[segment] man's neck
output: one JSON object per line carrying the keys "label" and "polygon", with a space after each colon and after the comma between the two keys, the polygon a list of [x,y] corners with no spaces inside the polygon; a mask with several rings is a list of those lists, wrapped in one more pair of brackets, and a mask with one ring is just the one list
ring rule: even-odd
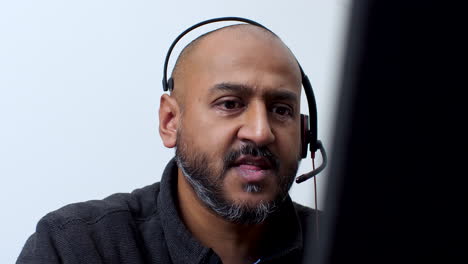
{"label": "man's neck", "polygon": [[259,250],[260,240],[265,229],[265,225],[242,225],[236,224],[226,221],[204,206],[195,193],[179,169],[178,176],[177,192],[179,209],[183,221],[192,235],[206,247],[211,248],[221,259],[225,264],[236,263],[253,263],[259,256]]}

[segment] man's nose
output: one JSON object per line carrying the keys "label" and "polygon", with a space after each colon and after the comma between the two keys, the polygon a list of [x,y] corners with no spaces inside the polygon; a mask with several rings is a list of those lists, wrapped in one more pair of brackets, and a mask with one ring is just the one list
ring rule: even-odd
{"label": "man's nose", "polygon": [[274,142],[275,136],[272,130],[269,118],[269,113],[264,104],[260,103],[250,104],[244,113],[242,126],[238,132],[238,138],[242,140],[250,141],[260,146],[264,146]]}

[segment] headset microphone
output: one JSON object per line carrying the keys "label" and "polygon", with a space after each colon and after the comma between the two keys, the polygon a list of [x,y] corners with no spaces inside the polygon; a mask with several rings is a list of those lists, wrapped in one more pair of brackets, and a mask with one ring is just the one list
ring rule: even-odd
{"label": "headset microphone", "polygon": [[[313,169],[313,171],[306,173],[301,175],[296,178],[296,183],[301,183],[315,176],[319,173],[326,167],[327,163],[327,155],[322,143],[321,142],[320,140],[317,140],[316,144],[317,144],[319,150],[320,150],[322,157],[322,163],[317,169]],[[316,158],[315,157],[315,153],[312,154],[312,159]]]}
{"label": "headset microphone", "polygon": [[[312,163],[314,168],[315,154],[317,150],[320,150],[322,158],[322,164],[317,169],[313,168],[311,172],[306,173],[296,178],[296,183],[301,183],[313,177],[322,171],[327,166],[327,157],[326,152],[320,140],[317,140],[317,114],[316,103],[311,84],[299,63],[297,61],[301,73],[302,83],[307,99],[309,111],[309,116],[301,114],[301,158],[306,158],[307,154],[307,147],[309,144],[309,149],[311,153]],[[190,27],[184,31],[174,40],[169,49],[166,56],[164,65],[162,85],[164,91],[172,91],[174,88],[174,80],[172,77],[167,80],[167,71],[169,59],[173,49],[177,43],[184,35],[197,28],[207,24],[224,21],[237,21],[249,24],[263,28],[275,35],[273,32],[264,26],[254,21],[248,19],[237,17],[221,17],[200,22]],[[311,122],[313,126],[311,130],[310,126]]]}

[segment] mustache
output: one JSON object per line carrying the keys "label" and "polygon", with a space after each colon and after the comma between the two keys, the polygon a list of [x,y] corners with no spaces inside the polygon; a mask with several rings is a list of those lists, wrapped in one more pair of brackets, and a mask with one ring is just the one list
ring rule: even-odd
{"label": "mustache", "polygon": [[224,164],[225,170],[232,166],[235,161],[242,155],[247,155],[255,157],[262,157],[268,159],[274,170],[276,170],[279,168],[280,162],[278,158],[265,146],[258,146],[253,143],[249,143],[243,144],[240,148],[236,150],[232,150],[227,153],[224,158]]}

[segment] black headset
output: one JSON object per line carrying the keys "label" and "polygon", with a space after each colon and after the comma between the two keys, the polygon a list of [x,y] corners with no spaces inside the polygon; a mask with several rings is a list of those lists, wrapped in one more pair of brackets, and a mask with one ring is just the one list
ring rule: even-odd
{"label": "black headset", "polygon": [[[315,99],[311,84],[307,76],[298,62],[297,61],[301,73],[302,83],[308,103],[309,115],[301,114],[301,157],[304,158],[307,156],[307,145],[310,144],[309,149],[310,150],[312,159],[314,159],[316,150],[320,150],[322,157],[322,164],[316,169],[308,173],[302,175],[296,178],[296,182],[300,183],[313,177],[322,171],[327,166],[327,157],[326,152],[320,140],[317,140],[317,111]],[[184,31],[174,40],[169,49],[166,56],[164,65],[162,85],[164,91],[172,91],[174,88],[174,81],[172,77],[167,80],[167,71],[169,59],[173,49],[177,43],[184,35],[197,28],[207,24],[224,21],[238,21],[257,26],[267,30],[276,36],[273,32],[264,26],[254,21],[248,19],[237,17],[221,17],[203,21],[190,27]],[[310,122],[314,126],[310,129]]]}

